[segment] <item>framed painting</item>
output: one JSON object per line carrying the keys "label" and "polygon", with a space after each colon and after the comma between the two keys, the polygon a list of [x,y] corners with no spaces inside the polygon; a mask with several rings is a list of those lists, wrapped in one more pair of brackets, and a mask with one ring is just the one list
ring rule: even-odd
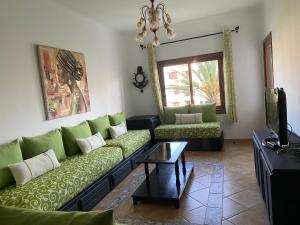
{"label": "framed painting", "polygon": [[85,59],[82,53],[51,47],[39,45],[38,48],[38,55],[40,67],[40,72],[44,95],[44,99],[46,111],[46,116],[48,120],[54,119],[77,114],[88,112],[90,111],[90,102],[85,60]]}

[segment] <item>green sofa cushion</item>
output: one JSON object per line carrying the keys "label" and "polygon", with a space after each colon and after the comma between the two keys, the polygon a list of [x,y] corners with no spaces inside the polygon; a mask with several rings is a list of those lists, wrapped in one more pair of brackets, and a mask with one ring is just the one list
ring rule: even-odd
{"label": "green sofa cushion", "polygon": [[181,106],[179,107],[164,107],[164,122],[167,124],[175,124],[176,120],[176,114],[187,114],[189,109],[189,107],[187,106]]}
{"label": "green sofa cushion", "polygon": [[101,132],[100,133],[104,139],[106,139],[110,137],[109,131],[110,123],[108,116],[109,115],[105,115],[105,116],[97,118],[98,119],[92,120],[88,120],[89,125],[92,133],[93,135],[99,132]]}
{"label": "green sofa cushion", "polygon": [[63,140],[67,155],[70,156],[74,155],[80,152],[79,146],[77,145],[76,140],[78,138],[86,138],[92,136],[92,133],[89,126],[87,122],[86,121],[76,126],[70,127],[62,127],[62,132]]}
{"label": "green sofa cushion", "polygon": [[109,119],[110,123],[111,126],[115,126],[120,124],[124,122],[126,125],[126,118],[124,113],[122,112],[112,115],[109,115]]}
{"label": "green sofa cushion", "polygon": [[116,138],[106,140],[107,145],[105,146],[117,146],[122,148],[123,156],[125,159],[145,144],[151,140],[151,138],[149,130],[132,130]]}
{"label": "green sofa cushion", "polygon": [[8,167],[9,164],[11,164],[23,161],[21,149],[18,140],[16,140],[12,142],[11,143],[0,146],[0,189],[10,185],[14,183],[14,179]]}
{"label": "green sofa cushion", "polygon": [[215,103],[208,103],[210,104],[196,105],[190,105],[189,108],[189,113],[202,113],[203,122],[217,122],[216,111],[216,107]]}
{"label": "green sofa cushion", "polygon": [[55,153],[58,160],[61,161],[65,159],[66,158],[66,154],[64,148],[61,132],[58,130],[54,130],[44,135],[33,137],[23,137],[23,145],[22,152],[25,160],[26,159],[31,158],[44,152],[48,151],[49,149],[53,149]]}
{"label": "green sofa cushion", "polygon": [[0,191],[0,205],[42,210],[47,211],[57,210],[65,203],[75,196],[85,188],[118,164],[123,160],[122,151],[119,147],[103,147],[88,153],[90,154],[84,155],[79,154],[69,157],[61,162],[61,166],[35,179],[20,187],[12,186],[6,188]]}
{"label": "green sofa cushion", "polygon": [[[28,209],[23,209],[11,207],[6,207],[0,206],[0,220],[2,224],[9,225],[23,225],[27,224],[42,225],[102,225],[100,224],[107,225],[113,225],[113,210],[103,211],[79,212],[64,212],[52,211],[48,212],[36,210]],[[32,220],[32,223],[28,222]]]}
{"label": "green sofa cushion", "polygon": [[161,125],[156,128],[154,132],[155,132],[155,139],[162,139],[183,138],[218,138],[220,137],[222,133],[219,122],[207,122],[209,123],[195,124],[179,124]]}

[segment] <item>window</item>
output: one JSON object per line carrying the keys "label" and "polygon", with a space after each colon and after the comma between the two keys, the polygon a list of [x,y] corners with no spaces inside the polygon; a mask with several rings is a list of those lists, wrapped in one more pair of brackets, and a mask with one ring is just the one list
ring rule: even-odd
{"label": "window", "polygon": [[191,57],[183,58],[158,62],[158,69],[160,80],[162,95],[162,99],[164,106],[183,106],[189,104],[195,104],[216,103],[217,113],[221,114],[225,113],[224,77],[223,76],[223,53],[221,52]]}

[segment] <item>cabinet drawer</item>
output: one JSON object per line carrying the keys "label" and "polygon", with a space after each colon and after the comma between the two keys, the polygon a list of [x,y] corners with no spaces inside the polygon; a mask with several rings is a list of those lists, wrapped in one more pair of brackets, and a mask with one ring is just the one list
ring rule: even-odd
{"label": "cabinet drawer", "polygon": [[139,165],[136,163],[136,162],[143,157],[144,157],[144,151],[140,151],[139,153],[133,156],[131,160],[133,170],[134,169]]}
{"label": "cabinet drawer", "polygon": [[120,183],[131,171],[132,170],[131,165],[131,160],[128,160],[125,164],[120,167],[116,169],[117,170],[113,172],[111,176],[112,176],[112,187],[114,187]]}
{"label": "cabinet drawer", "polygon": [[79,204],[77,199],[72,201],[71,201],[61,207],[59,210],[64,211],[80,211],[80,209]]}
{"label": "cabinet drawer", "polygon": [[102,199],[110,192],[110,185],[108,177],[105,178],[94,185],[88,190],[87,194],[86,194],[80,198],[79,203],[80,207],[82,211],[88,211],[90,210]]}

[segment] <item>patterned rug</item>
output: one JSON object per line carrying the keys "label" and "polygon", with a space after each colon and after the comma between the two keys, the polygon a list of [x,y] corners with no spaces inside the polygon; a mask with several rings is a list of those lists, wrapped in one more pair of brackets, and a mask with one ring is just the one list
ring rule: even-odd
{"label": "patterned rug", "polygon": [[[194,174],[190,177],[196,176],[196,173],[200,174],[199,179],[201,179],[201,175],[207,179],[205,186],[209,191],[207,195],[207,200],[203,204],[205,211],[205,215],[194,223],[190,222],[186,219],[181,219],[184,221],[178,221],[178,218],[170,219],[157,218],[149,220],[149,219],[146,220],[138,215],[139,205],[141,204],[148,204],[147,202],[138,204],[138,205],[133,207],[131,196],[141,183],[144,181],[145,177],[143,169],[141,166],[129,175],[130,178],[127,182],[126,186],[112,192],[113,197],[109,196],[109,198],[101,202],[97,208],[104,209],[114,209],[115,219],[117,223],[133,225],[205,225],[222,225],[223,188],[224,170],[223,164],[214,163],[196,160],[192,161],[194,168]],[[129,213],[124,215],[124,209],[129,208],[131,207],[138,212]],[[171,210],[178,210],[171,204],[167,206]],[[154,166],[149,169],[153,170]],[[193,184],[189,185],[193,188]],[[159,207],[161,203],[157,203]],[[147,207],[147,205],[142,206]]]}

